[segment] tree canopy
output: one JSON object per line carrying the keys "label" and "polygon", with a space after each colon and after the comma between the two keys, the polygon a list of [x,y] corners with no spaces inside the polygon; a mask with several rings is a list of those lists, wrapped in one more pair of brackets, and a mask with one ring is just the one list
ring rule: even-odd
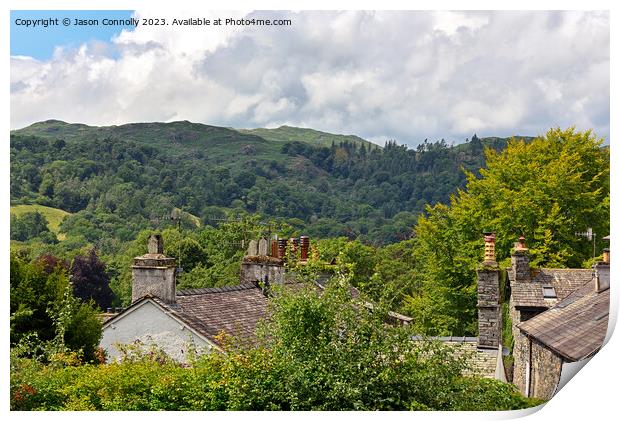
{"label": "tree canopy", "polygon": [[532,257],[531,264],[535,267],[580,267],[592,258],[593,244],[574,234],[590,227],[597,233],[598,251],[602,248],[602,237],[609,233],[610,219],[609,196],[609,149],[601,146],[603,140],[595,138],[590,131],[578,132],[571,128],[566,130],[554,129],[528,143],[516,140],[509,142],[507,148],[500,152],[489,149],[485,150],[487,167],[480,170],[480,177],[467,172],[467,185],[452,196],[449,205],[440,204],[427,207],[427,215],[421,215],[415,228],[416,241],[413,250],[416,268],[422,286],[418,293],[407,298],[406,311],[413,316],[420,332],[452,335],[475,334],[476,294],[476,266],[482,260],[483,242],[482,231],[493,231],[497,236],[496,248],[497,260],[506,264],[513,244],[520,235],[524,235]]}

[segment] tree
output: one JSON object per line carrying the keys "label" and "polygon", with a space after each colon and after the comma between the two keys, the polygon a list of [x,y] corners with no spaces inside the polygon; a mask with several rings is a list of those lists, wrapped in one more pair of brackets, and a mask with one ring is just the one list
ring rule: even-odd
{"label": "tree", "polygon": [[113,293],[110,287],[110,280],[104,263],[100,261],[93,247],[86,256],[76,256],[71,267],[71,280],[74,295],[79,298],[85,303],[92,299],[100,309],[104,310],[112,305]]}
{"label": "tree", "polygon": [[475,335],[476,267],[482,258],[483,244],[482,231],[494,231],[497,238],[496,248],[497,260],[501,262],[509,257],[512,245],[520,235],[525,235],[534,267],[579,267],[591,257],[592,245],[573,234],[592,226],[595,233],[608,233],[610,221],[609,196],[609,149],[601,146],[602,140],[594,137],[590,131],[578,132],[571,128],[566,130],[553,129],[529,143],[514,139],[503,152],[486,149],[487,168],[480,170],[480,177],[467,173],[467,186],[452,196],[449,206],[441,204],[427,208],[428,215],[420,217],[415,228],[416,244],[413,250],[417,270],[423,287],[420,292],[407,298],[405,308],[412,317],[420,333],[439,335]]}
{"label": "tree", "polygon": [[387,308],[377,304],[371,312],[352,297],[347,278],[340,275],[319,294],[311,287],[296,291],[276,290],[272,306],[273,315],[263,327],[271,364],[271,382],[266,382],[263,376],[253,372],[253,378],[242,379],[245,384],[272,384],[270,402],[283,409],[302,410],[388,410],[505,409],[528,405],[513,386],[496,381],[463,376],[462,372],[468,364],[467,355],[457,355],[452,348],[435,341],[411,341],[412,331],[408,326],[386,326]]}
{"label": "tree", "polygon": [[[67,273],[61,264],[56,264],[52,270],[46,265],[54,259],[47,258],[43,260],[30,262],[11,253],[10,276],[10,329],[11,348],[35,337],[37,341],[48,342],[58,339],[73,351],[80,351],[86,360],[92,359],[101,337],[101,323],[97,316],[97,311],[88,303],[83,303],[72,295]],[[34,348],[28,352],[37,353]]]}
{"label": "tree", "polygon": [[10,234],[11,240],[23,241],[27,241],[37,237],[49,233],[48,221],[40,212],[36,211],[34,212],[27,212],[18,217],[17,215],[11,213],[10,228]]}

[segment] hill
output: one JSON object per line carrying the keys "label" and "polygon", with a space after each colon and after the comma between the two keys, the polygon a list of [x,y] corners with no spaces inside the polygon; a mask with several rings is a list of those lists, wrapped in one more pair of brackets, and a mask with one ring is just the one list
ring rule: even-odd
{"label": "hill", "polygon": [[72,213],[64,225],[68,235],[84,241],[101,243],[102,239],[131,240],[140,229],[175,223],[169,215],[176,208],[182,210],[183,223],[189,228],[197,226],[197,216],[204,225],[241,213],[255,213],[290,224],[294,232],[324,237],[346,236],[378,244],[400,241],[412,235],[411,228],[427,204],[448,201],[451,194],[465,183],[464,169],[475,172],[484,166],[484,147],[503,148],[509,140],[500,138],[479,139],[475,135],[470,141],[454,146],[447,145],[444,141],[424,143],[413,149],[389,141],[384,147],[371,147],[370,143],[356,136],[347,136],[289,127],[244,131],[183,121],[170,123],[138,123],[116,126],[98,127],[48,120],[11,132],[11,204],[47,206]]}
{"label": "hill", "polygon": [[347,135],[333,134],[315,130],[314,129],[293,127],[284,125],[278,128],[272,129],[263,128],[249,129],[237,129],[237,131],[246,134],[253,134],[261,137],[267,140],[282,142],[294,142],[294,141],[306,143],[316,146],[322,146],[329,147],[333,144],[338,145],[338,144],[347,142],[352,144],[363,145],[368,148],[380,148],[380,146],[354,135]]}

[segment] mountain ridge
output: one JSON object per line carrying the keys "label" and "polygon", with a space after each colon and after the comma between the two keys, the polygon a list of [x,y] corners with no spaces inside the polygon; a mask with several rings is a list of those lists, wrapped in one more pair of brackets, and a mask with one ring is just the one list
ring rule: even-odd
{"label": "mountain ridge", "polygon": [[[346,142],[364,146],[368,148],[383,148],[382,146],[356,135],[348,134],[331,133],[310,128],[283,125],[276,128],[238,128],[218,126],[184,120],[169,122],[136,122],[117,125],[98,126],[81,123],[70,123],[56,119],[49,119],[33,123],[25,127],[11,130],[11,134],[30,135],[48,138],[62,136],[64,140],[74,140],[88,130],[99,136],[104,136],[118,137],[122,135],[135,135],[137,130],[152,129],[168,129],[168,134],[173,140],[178,138],[179,142],[197,140],[201,137],[196,132],[204,132],[210,135],[212,139],[240,142],[244,141],[255,142],[262,140],[281,142],[300,142],[316,146],[330,147],[332,143],[337,146],[342,142]],[[507,137],[489,136],[479,138],[484,143],[491,147],[512,138],[529,140],[535,137],[515,135]],[[461,142],[452,146],[457,147],[467,142]],[[241,137],[235,138],[238,133]]]}

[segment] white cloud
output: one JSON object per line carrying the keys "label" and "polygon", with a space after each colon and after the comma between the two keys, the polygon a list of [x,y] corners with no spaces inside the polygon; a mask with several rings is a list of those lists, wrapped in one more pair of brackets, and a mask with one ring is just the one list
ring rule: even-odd
{"label": "white cloud", "polygon": [[[484,135],[541,134],[550,127],[576,125],[580,129],[593,128],[598,135],[609,136],[609,14],[602,12],[253,12],[247,17],[293,19],[292,27],[256,27],[246,26],[142,27],[120,33],[109,45],[85,44],[74,50],[58,47],[50,61],[39,61],[26,57],[11,57],[11,126],[15,128],[49,118],[97,125],[120,124],[129,122],[187,120],[225,126],[242,127],[297,125],[341,133],[351,133],[379,141],[393,139],[413,145],[427,138],[459,141],[474,134]],[[246,16],[245,12],[180,13],[137,11],[136,17],[166,16],[166,18],[200,17],[209,19]]]}

